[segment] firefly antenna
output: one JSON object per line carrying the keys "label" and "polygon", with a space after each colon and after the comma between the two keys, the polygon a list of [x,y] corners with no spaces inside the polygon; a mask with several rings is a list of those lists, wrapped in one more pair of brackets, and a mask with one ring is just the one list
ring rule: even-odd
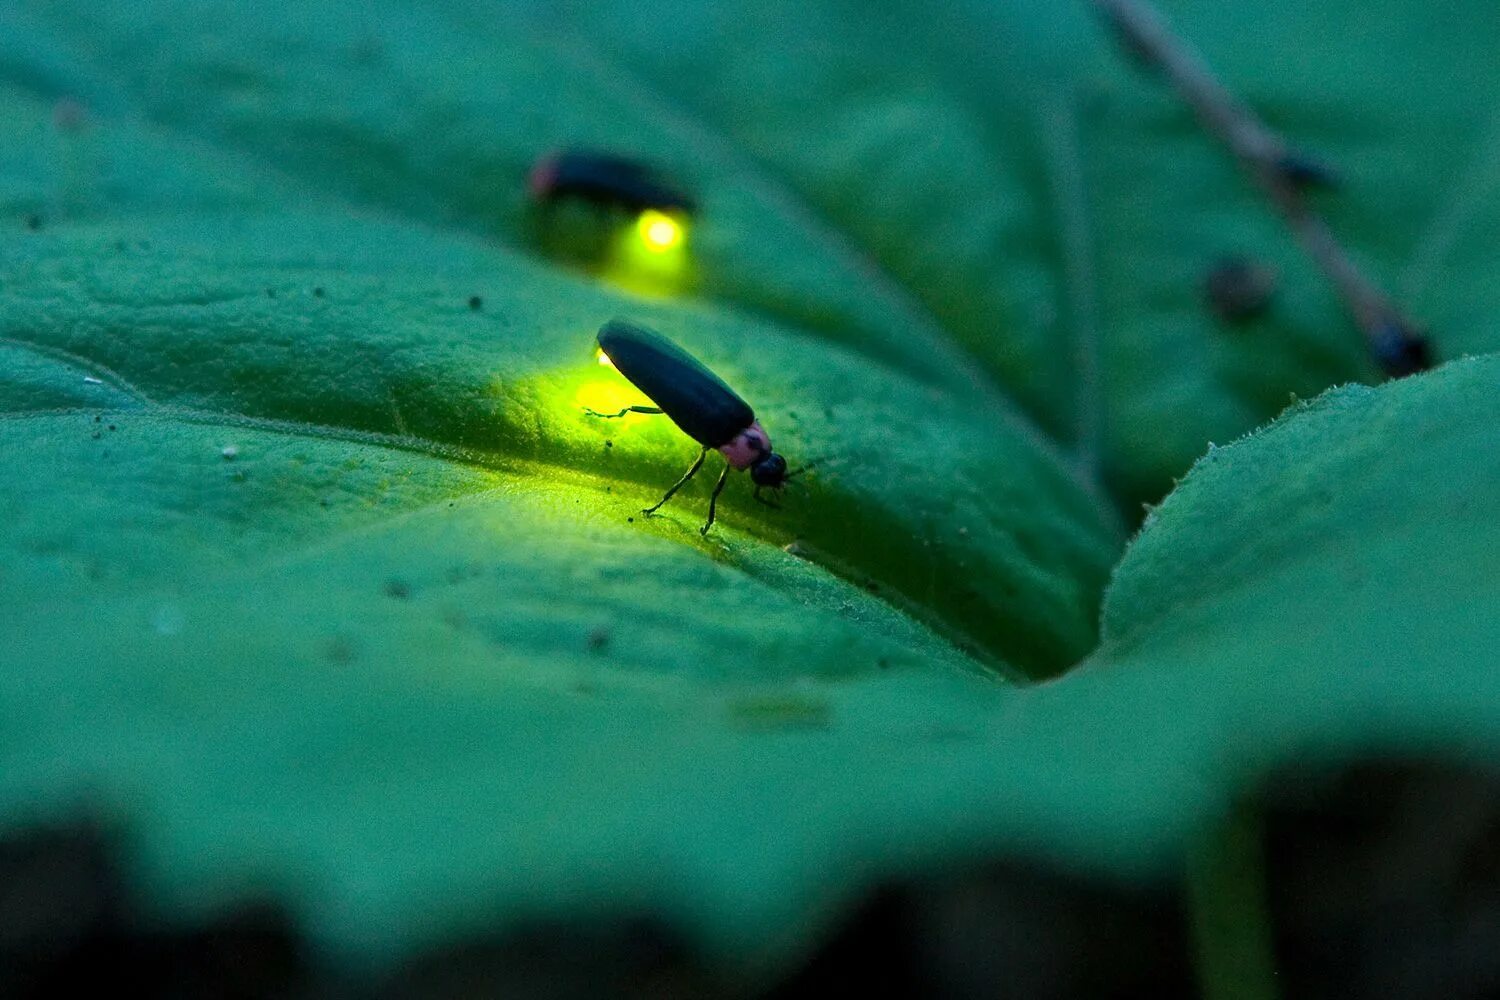
{"label": "firefly antenna", "polygon": [[819,458],[809,461],[796,469],[788,472],[784,478],[785,481],[789,481],[804,474],[818,467],[833,463],[837,460],[826,457]]}

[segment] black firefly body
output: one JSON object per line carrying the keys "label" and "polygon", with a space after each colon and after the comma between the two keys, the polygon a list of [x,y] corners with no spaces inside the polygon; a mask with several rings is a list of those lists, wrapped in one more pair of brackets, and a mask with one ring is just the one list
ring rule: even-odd
{"label": "black firefly body", "polygon": [[652,209],[665,212],[677,211],[692,215],[695,209],[694,201],[647,165],[619,155],[588,151],[566,151],[545,156],[531,169],[529,187],[532,197],[540,202],[556,202],[572,198],[607,208],[614,207],[636,212]]}
{"label": "black firefly body", "polygon": [[612,418],[631,412],[664,414],[703,448],[694,464],[657,504],[643,512],[649,515],[658,509],[700,470],[709,449],[719,450],[727,462],[712,495],[707,523],[701,529],[705,534],[714,522],[717,498],[724,487],[730,469],[749,470],[759,499],[761,488],[781,488],[790,476],[784,458],[773,451],[770,440],[749,405],[714,373],[680,347],[653,331],[618,319],[605,324],[598,333],[599,348],[628,380],[656,403],[655,407],[632,406],[611,415],[589,411],[594,416]]}

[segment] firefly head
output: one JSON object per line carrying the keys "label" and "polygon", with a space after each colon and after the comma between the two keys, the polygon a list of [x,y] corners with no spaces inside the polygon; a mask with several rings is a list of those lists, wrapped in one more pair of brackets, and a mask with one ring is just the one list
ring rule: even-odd
{"label": "firefly head", "polygon": [[534,200],[545,201],[554,194],[559,175],[559,158],[554,154],[546,156],[535,163],[528,175],[528,192]]}
{"label": "firefly head", "polygon": [[758,487],[780,488],[788,477],[786,460],[773,451],[769,437],[758,422],[753,423],[719,448],[731,466],[737,469],[750,471],[752,479]]}
{"label": "firefly head", "polygon": [[759,487],[781,488],[787,479],[787,462],[781,455],[768,451],[751,467],[750,471],[753,482]]}
{"label": "firefly head", "polygon": [[771,440],[757,421],[751,424],[728,441],[718,446],[731,466],[739,470],[744,470],[750,468],[772,453]]}

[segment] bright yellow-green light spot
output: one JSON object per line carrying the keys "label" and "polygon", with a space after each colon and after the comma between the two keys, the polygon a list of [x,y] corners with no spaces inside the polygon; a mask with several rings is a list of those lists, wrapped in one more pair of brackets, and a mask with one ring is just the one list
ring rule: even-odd
{"label": "bright yellow-green light spot", "polygon": [[641,213],[637,221],[637,231],[645,247],[653,253],[664,253],[676,247],[684,240],[684,230],[682,225],[676,218],[659,211],[649,209]]}
{"label": "bright yellow-green light spot", "polygon": [[601,366],[613,368],[614,364],[607,354],[600,348],[596,348],[595,351],[597,363]]}
{"label": "bright yellow-green light spot", "polygon": [[689,246],[691,242],[690,224],[686,215],[646,209],[633,222],[619,228],[601,275],[609,282],[643,296],[662,297],[674,295],[685,289],[690,282]]}

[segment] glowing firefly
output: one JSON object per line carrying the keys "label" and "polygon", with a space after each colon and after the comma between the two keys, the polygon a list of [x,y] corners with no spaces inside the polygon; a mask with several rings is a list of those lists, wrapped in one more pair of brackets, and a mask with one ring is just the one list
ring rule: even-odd
{"label": "glowing firefly", "polygon": [[707,521],[700,530],[706,534],[714,522],[718,497],[724,488],[730,469],[749,470],[755,486],[754,497],[768,504],[760,495],[761,488],[781,489],[787,480],[803,471],[788,473],[786,460],[772,450],[771,442],[749,405],[709,369],[671,341],[649,329],[617,319],[604,324],[597,336],[601,356],[606,358],[657,406],[626,406],[615,413],[587,412],[599,418],[620,418],[629,413],[664,414],[701,446],[700,454],[690,468],[657,503],[642,512],[648,516],[654,513],[700,471],[709,448],[723,453],[727,462],[712,492]]}

